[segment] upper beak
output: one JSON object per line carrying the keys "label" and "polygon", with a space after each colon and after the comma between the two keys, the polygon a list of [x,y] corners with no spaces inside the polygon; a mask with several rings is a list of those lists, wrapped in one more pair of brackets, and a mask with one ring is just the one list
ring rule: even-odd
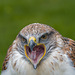
{"label": "upper beak", "polygon": [[31,50],[32,52],[34,47],[34,46],[38,45],[33,41],[35,40],[30,40],[29,45],[29,46]]}
{"label": "upper beak", "polygon": [[34,37],[30,37],[29,40],[29,44],[28,44],[31,50],[32,51],[35,45],[36,46],[37,45],[36,40],[36,38]]}

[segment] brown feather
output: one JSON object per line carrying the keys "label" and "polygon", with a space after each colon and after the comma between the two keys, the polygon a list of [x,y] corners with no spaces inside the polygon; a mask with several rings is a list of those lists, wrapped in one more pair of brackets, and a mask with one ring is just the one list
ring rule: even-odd
{"label": "brown feather", "polygon": [[10,57],[10,55],[12,50],[12,46],[10,46],[8,50],[7,54],[4,60],[2,68],[2,71],[7,69],[7,66],[6,66]]}
{"label": "brown feather", "polygon": [[75,68],[75,41],[71,39],[67,38],[62,39],[64,40],[65,47],[63,48],[65,48],[64,51],[64,52],[68,54],[69,58],[71,58],[71,59],[73,62]]}

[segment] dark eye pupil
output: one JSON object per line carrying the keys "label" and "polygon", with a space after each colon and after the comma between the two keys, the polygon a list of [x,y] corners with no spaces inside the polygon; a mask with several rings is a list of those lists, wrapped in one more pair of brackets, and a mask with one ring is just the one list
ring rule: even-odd
{"label": "dark eye pupil", "polygon": [[43,35],[42,38],[45,38],[45,35]]}

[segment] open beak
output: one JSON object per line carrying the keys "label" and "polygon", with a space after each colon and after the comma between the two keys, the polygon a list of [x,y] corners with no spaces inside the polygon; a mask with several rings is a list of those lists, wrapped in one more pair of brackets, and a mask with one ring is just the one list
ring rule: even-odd
{"label": "open beak", "polygon": [[36,43],[36,38],[34,37],[30,37],[29,39],[29,43],[28,44],[24,46],[25,52],[26,57],[29,59],[32,64],[33,64],[35,70],[37,67],[37,65],[42,59],[45,55],[46,53],[46,48],[44,44],[40,43]]}

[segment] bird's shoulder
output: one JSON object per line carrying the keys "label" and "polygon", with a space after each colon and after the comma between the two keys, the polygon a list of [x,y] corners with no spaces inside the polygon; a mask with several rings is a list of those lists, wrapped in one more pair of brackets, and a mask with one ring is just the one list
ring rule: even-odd
{"label": "bird's shoulder", "polygon": [[75,68],[75,41],[71,39],[63,37],[65,38],[63,38],[64,42],[64,46],[65,46],[63,50],[64,50],[65,54],[66,52],[67,54],[72,61],[73,61],[74,66]]}
{"label": "bird's shoulder", "polygon": [[11,53],[12,49],[12,46],[10,46],[7,52],[7,54],[4,60],[2,68],[2,71],[7,69],[7,65],[11,54],[12,52]]}

